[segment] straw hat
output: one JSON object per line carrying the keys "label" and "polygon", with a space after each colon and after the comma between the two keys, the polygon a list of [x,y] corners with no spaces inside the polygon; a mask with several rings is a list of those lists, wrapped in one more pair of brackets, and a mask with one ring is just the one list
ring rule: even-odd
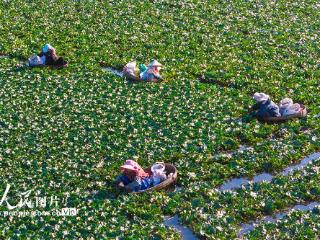
{"label": "straw hat", "polygon": [[266,101],[270,98],[269,95],[268,95],[264,93],[255,93],[253,96],[253,97],[257,102],[261,102]]}
{"label": "straw hat", "polygon": [[279,105],[282,106],[288,106],[293,104],[293,100],[290,98],[285,98],[281,100]]}
{"label": "straw hat", "polygon": [[148,67],[163,67],[162,63],[161,65],[157,60],[152,60],[150,64],[149,63]]}

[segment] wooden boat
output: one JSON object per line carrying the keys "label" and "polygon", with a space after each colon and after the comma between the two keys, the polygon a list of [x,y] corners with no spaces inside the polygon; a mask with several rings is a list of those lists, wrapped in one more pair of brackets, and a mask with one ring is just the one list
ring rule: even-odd
{"label": "wooden boat", "polygon": [[145,80],[139,79],[141,78],[137,76],[129,73],[125,71],[123,71],[123,75],[126,79],[127,77],[127,80],[134,82],[160,82],[162,79]]}
{"label": "wooden boat", "polygon": [[[163,189],[165,189],[176,182],[178,172],[175,166],[171,164],[167,163],[163,163],[165,166],[165,170],[168,177],[167,179],[160,183],[150,188],[143,190],[135,192],[131,192],[129,193],[137,194],[145,192],[157,191]],[[144,170],[148,173],[151,174],[151,166]],[[122,184],[117,186],[120,187],[118,188],[124,189],[124,185]]]}
{"label": "wooden boat", "polygon": [[270,117],[262,118],[258,118],[258,120],[262,122],[273,123],[279,123],[284,122],[291,119],[300,118],[306,117],[307,113],[307,110],[305,106],[303,105],[301,105],[302,110],[298,113],[290,115],[277,117]]}
{"label": "wooden boat", "polygon": [[57,69],[64,68],[68,66],[68,62],[63,63],[65,64],[55,65],[35,65],[33,66],[29,64],[29,60],[27,63],[27,67],[28,66],[32,68],[36,67],[37,68],[46,68]]}
{"label": "wooden boat", "polygon": [[57,65],[49,66],[53,69],[65,68],[68,67],[68,63],[66,63],[61,65]]}

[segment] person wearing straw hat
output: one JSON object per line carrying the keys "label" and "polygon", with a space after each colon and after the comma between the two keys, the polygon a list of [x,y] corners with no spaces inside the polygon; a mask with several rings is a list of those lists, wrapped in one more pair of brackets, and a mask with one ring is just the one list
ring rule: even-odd
{"label": "person wearing straw hat", "polygon": [[116,184],[122,184],[128,192],[129,191],[137,191],[144,190],[148,188],[152,185],[152,180],[149,176],[149,174],[144,171],[138,163],[134,161],[129,159],[119,168],[122,172],[122,174],[116,178]]}
{"label": "person wearing straw hat", "polygon": [[150,81],[157,81],[162,79],[160,73],[160,71],[163,66],[164,65],[160,64],[157,60],[152,60],[150,64],[148,65],[146,70],[140,73],[140,78],[141,80]]}
{"label": "person wearing straw hat", "polygon": [[252,107],[253,112],[253,116],[260,118],[273,117],[277,117],[281,116],[278,105],[273,102],[267,94],[263,93],[258,93],[258,92],[254,94],[253,97],[256,100],[256,104]]}

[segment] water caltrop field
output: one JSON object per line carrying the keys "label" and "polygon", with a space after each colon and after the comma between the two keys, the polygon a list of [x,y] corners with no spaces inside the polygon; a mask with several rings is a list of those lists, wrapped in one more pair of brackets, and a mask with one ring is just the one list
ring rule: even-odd
{"label": "water caltrop field", "polygon": [[[319,36],[320,16],[320,5],[318,1],[279,0],[243,1],[190,0],[182,1],[157,0],[143,1],[128,0],[106,1],[75,0],[71,1],[51,1],[14,0],[0,2],[0,234],[0,239],[250,239],[318,239],[320,235],[320,42]],[[114,180],[120,173],[120,166],[128,159],[133,159],[146,168],[157,162],[172,163],[178,170],[177,182],[168,189],[137,194],[127,193],[116,187]],[[258,121],[249,114],[249,109],[255,102],[252,96],[256,92],[266,92],[275,103],[286,97],[306,106],[308,113],[306,117],[273,124]],[[154,58],[165,66],[161,71],[164,80],[158,83],[148,82],[132,83],[119,74],[125,64],[133,60],[148,64]],[[26,62],[31,55],[38,54],[45,43],[50,43],[68,63],[66,68],[28,67]]]}

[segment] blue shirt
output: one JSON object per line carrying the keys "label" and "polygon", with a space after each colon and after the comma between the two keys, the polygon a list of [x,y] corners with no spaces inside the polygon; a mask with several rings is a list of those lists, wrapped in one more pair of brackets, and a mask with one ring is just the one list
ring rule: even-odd
{"label": "blue shirt", "polygon": [[152,178],[148,178],[148,177],[143,178],[135,177],[136,178],[132,181],[130,181],[130,180],[126,175],[122,174],[117,178],[117,181],[122,182],[125,186],[129,187],[132,191],[139,191],[144,190],[150,187],[152,187],[153,183]]}
{"label": "blue shirt", "polygon": [[254,116],[262,118],[269,117],[277,117],[281,116],[278,105],[273,102],[269,99],[266,101],[260,102],[256,104],[254,108],[258,109],[254,114]]}

